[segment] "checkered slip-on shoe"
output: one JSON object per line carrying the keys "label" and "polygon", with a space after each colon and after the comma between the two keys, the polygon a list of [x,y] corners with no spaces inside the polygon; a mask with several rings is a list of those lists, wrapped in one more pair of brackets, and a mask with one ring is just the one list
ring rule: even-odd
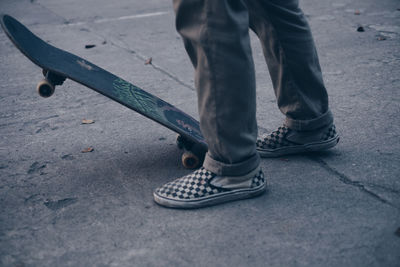
{"label": "checkered slip-on shoe", "polygon": [[336,131],[334,124],[316,131],[308,132],[299,132],[292,130],[284,125],[280,127],[275,131],[269,134],[259,137],[256,144],[257,150],[261,157],[277,157],[285,155],[324,150],[334,147],[339,141],[339,136]]}
{"label": "checkered slip-on shoe", "polygon": [[230,201],[254,197],[263,193],[266,189],[266,181],[263,173],[260,167],[244,176],[230,177],[219,176],[203,168],[201,168],[188,175],[168,183],[156,189],[153,194],[155,202],[163,206],[173,208],[185,208],[183,209],[199,208],[219,204]]}

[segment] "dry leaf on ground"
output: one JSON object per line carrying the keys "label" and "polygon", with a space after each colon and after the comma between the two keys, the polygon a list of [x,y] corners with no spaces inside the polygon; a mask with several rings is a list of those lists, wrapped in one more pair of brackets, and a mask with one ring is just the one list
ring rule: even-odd
{"label": "dry leaf on ground", "polygon": [[82,124],[93,124],[94,122],[94,120],[87,119],[83,119],[82,122]]}
{"label": "dry leaf on ground", "polygon": [[94,148],[93,147],[90,147],[86,148],[81,151],[82,153],[86,153],[94,151]]}

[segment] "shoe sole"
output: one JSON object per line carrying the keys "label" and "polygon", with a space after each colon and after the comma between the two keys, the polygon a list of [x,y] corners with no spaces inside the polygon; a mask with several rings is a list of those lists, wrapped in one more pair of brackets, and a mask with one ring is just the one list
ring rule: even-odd
{"label": "shoe sole", "polygon": [[339,135],[336,136],[326,141],[320,142],[310,143],[302,145],[298,145],[291,147],[282,147],[282,148],[267,150],[269,149],[257,149],[258,152],[261,157],[268,158],[278,157],[292,154],[296,154],[310,152],[314,152],[327,150],[337,145],[340,139]]}
{"label": "shoe sole", "polygon": [[264,193],[267,187],[266,181],[264,184],[256,188],[240,189],[230,191],[198,199],[190,200],[174,200],[162,197],[155,193],[153,193],[154,201],[158,204],[162,206],[170,208],[189,209],[193,209],[206,207],[224,203],[239,200],[256,197]]}

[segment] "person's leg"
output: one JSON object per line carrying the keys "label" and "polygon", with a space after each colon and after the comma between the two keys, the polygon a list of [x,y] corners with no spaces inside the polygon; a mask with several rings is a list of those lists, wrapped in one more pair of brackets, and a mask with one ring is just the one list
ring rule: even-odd
{"label": "person's leg", "polygon": [[265,191],[266,183],[262,172],[259,166],[260,160],[256,148],[257,131],[256,114],[255,77],[248,30],[249,26],[249,20],[247,8],[243,0],[174,0],[174,7],[176,14],[176,26],[184,41],[185,47],[195,69],[195,81],[198,97],[198,105],[201,129],[209,148],[202,169],[158,188],[154,193],[154,198],[157,203],[168,207],[183,208],[196,208],[259,195]]}
{"label": "person's leg", "polygon": [[227,0],[174,0],[174,7],[176,14],[176,26],[184,41],[185,47],[195,69],[195,81],[198,97],[198,106],[201,129],[209,147],[209,151],[206,157],[204,166],[212,172],[222,175],[238,175],[246,173],[256,168],[259,164],[255,146],[257,135],[256,112],[255,77],[248,30],[249,26],[249,19],[246,6],[242,0],[231,1]]}
{"label": "person's leg", "polygon": [[286,117],[285,125],[274,132],[262,137],[257,140],[257,149],[262,156],[269,157],[314,150],[320,150],[332,147],[337,143],[339,138],[333,124],[333,117],[329,109],[327,92],[323,80],[318,57],[310,28],[298,4],[298,0],[289,0],[285,1],[275,0],[259,0],[257,1],[248,1],[248,5],[250,17],[250,27],[259,37],[268,66],[273,84],[278,106],[281,111]]}

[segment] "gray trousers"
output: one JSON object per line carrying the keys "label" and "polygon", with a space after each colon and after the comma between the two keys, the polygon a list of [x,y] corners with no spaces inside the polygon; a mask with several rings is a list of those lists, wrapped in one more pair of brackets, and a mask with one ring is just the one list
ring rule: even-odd
{"label": "gray trousers", "polygon": [[333,117],[328,107],[328,96],[323,81],[319,61],[310,29],[304,15],[298,5],[299,0],[174,0],[174,8],[176,15],[176,27],[183,39],[186,50],[195,69],[195,85],[197,90],[199,115],[201,129],[209,147],[204,164],[205,168],[219,175],[243,175],[258,167],[260,160],[255,147],[257,135],[256,108],[256,90],[254,66],[250,44],[249,27],[253,30],[260,39],[272,81],[279,109],[286,117],[285,123],[289,128],[299,131],[311,131],[333,123]]}

